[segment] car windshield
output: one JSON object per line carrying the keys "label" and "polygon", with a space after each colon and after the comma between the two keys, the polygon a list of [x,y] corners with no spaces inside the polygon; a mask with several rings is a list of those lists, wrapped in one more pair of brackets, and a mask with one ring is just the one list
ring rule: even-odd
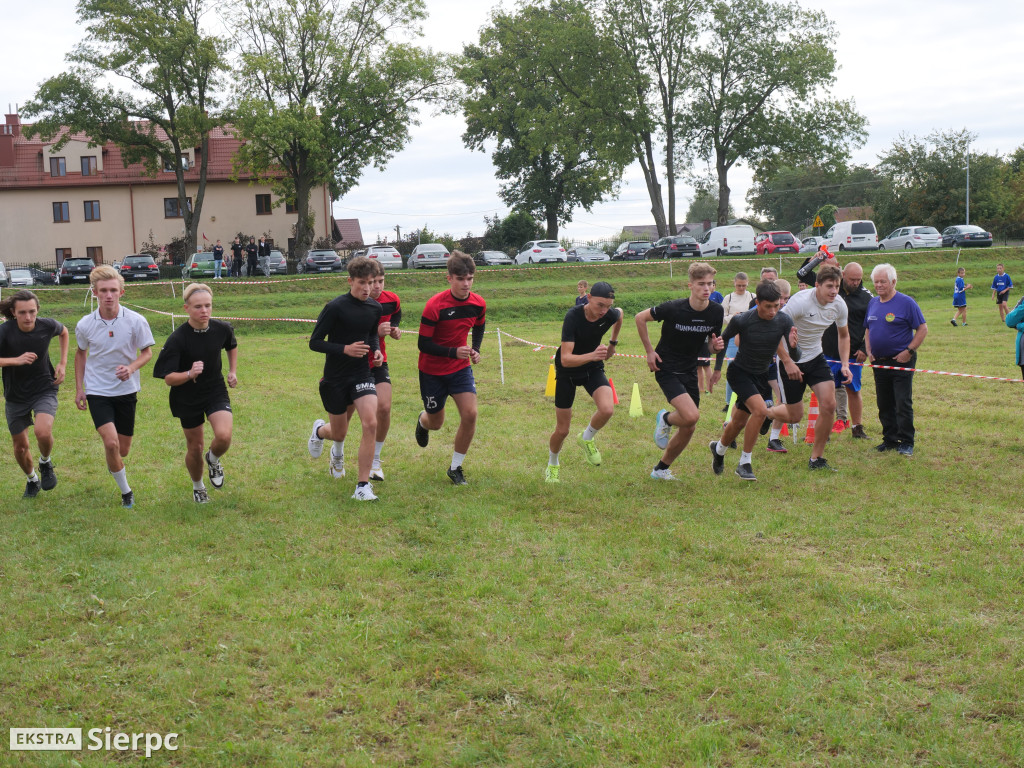
{"label": "car windshield", "polygon": [[559,243],[556,241],[540,241],[537,243],[537,247],[542,248],[552,248],[556,249],[560,247]]}
{"label": "car windshield", "polygon": [[938,235],[939,233],[937,229],[933,227],[920,227],[915,230],[917,234],[926,235]]}
{"label": "car windshield", "polygon": [[972,233],[983,232],[986,231],[977,226],[973,225],[964,225],[959,227],[960,233]]}
{"label": "car windshield", "polygon": [[870,234],[875,234],[875,228],[873,223],[865,221],[866,222],[854,222],[851,226],[851,234],[857,235]]}
{"label": "car windshield", "polygon": [[774,242],[781,245],[790,244],[794,242],[794,239],[791,234],[787,233],[777,234],[773,236]]}
{"label": "car windshield", "polygon": [[680,244],[696,244],[696,239],[692,237],[680,237],[677,242]]}
{"label": "car windshield", "polygon": [[420,248],[420,253],[447,253],[447,249],[442,246],[424,246]]}
{"label": "car windshield", "polygon": [[91,265],[91,261],[87,259],[67,259],[63,262],[65,266],[87,266]]}
{"label": "car windshield", "polygon": [[316,257],[326,257],[333,258],[336,254],[332,251],[321,251],[311,251],[309,256]]}
{"label": "car windshield", "polygon": [[21,269],[15,269],[10,271],[11,277],[23,278],[30,277],[31,274],[29,270]]}
{"label": "car windshield", "polygon": [[153,263],[153,258],[146,256],[136,256],[132,257],[126,257],[124,261],[131,264],[148,264]]}

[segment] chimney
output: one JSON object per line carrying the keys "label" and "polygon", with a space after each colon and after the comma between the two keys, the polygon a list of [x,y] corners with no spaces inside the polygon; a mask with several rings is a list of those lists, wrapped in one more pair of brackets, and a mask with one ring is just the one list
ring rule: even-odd
{"label": "chimney", "polygon": [[21,135],[21,124],[19,115],[16,113],[9,113],[5,115],[6,123],[4,130],[5,135],[9,133],[14,136],[17,137]]}

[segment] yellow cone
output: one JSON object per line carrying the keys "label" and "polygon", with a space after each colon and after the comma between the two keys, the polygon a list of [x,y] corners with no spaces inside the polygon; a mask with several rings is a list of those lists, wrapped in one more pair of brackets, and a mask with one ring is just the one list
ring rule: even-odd
{"label": "yellow cone", "polygon": [[634,383],[633,385],[629,412],[631,417],[644,416],[638,383]]}
{"label": "yellow cone", "polygon": [[550,364],[546,383],[545,392],[545,397],[551,397],[555,395],[556,378],[555,377],[555,368],[553,364]]}

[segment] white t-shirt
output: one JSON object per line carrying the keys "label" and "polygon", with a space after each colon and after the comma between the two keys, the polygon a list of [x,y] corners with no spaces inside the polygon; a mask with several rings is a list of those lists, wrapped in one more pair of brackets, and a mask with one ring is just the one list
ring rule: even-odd
{"label": "white t-shirt", "polygon": [[814,287],[796,292],[781,311],[791,316],[798,331],[798,344],[802,354],[797,363],[807,362],[822,353],[822,336],[825,330],[834,323],[840,328],[846,327],[848,323],[848,309],[846,303],[838,297],[831,303],[823,305],[818,302]]}
{"label": "white t-shirt", "polygon": [[155,341],[147,321],[142,315],[122,306],[117,316],[112,320],[105,320],[100,317],[98,309],[82,318],[76,325],[76,337],[78,348],[88,352],[84,381],[86,394],[112,397],[137,393],[141,388],[141,374],[136,370],[126,381],[119,380],[114,372],[119,365],[129,365],[137,358],[139,351],[155,345]]}
{"label": "white t-shirt", "polygon": [[722,304],[724,312],[724,318],[723,322],[726,326],[733,316],[747,311],[751,300],[755,297],[750,291],[746,291],[742,294],[733,292],[724,297]]}

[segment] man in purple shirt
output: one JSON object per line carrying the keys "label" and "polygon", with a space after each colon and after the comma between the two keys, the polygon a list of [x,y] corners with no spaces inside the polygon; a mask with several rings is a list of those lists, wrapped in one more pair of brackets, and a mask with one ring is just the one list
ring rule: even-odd
{"label": "man in purple shirt", "polygon": [[913,369],[916,365],[917,352],[927,333],[927,326],[923,315],[915,300],[895,290],[897,279],[896,270],[889,264],[878,264],[870,274],[877,294],[868,305],[864,322],[865,330],[864,342],[868,358],[874,366],[887,366],[911,370],[888,370],[877,367],[873,368],[879,417],[883,432],[883,442],[875,448],[880,452],[895,450],[907,457],[912,456],[915,436],[912,399]]}

